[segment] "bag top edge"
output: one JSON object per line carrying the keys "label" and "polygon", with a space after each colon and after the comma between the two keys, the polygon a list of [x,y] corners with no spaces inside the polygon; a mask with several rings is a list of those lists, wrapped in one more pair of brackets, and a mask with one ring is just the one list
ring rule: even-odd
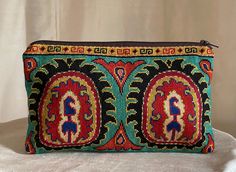
{"label": "bag top edge", "polygon": [[53,54],[67,54],[90,55],[94,55],[117,56],[156,56],[187,55],[210,56],[214,57],[214,52],[212,51],[213,47],[219,47],[215,45],[208,42],[209,41],[202,40],[199,42],[152,42],[130,41],[125,41],[91,42],[74,42],[64,41],[42,40],[38,40],[40,41],[35,41],[30,44],[27,48],[23,55],[32,54],[30,55],[38,54],[42,54],[46,55]]}
{"label": "bag top edge", "polygon": [[67,41],[49,40],[38,40],[31,43],[29,44],[32,45],[36,44],[55,45],[66,45],[92,46],[116,46],[121,47],[126,46],[133,47],[131,46],[146,47],[153,47],[172,46],[208,46],[208,41],[206,41],[202,40],[197,42],[191,41],[159,41],[161,42],[153,41],[154,42],[150,41]]}

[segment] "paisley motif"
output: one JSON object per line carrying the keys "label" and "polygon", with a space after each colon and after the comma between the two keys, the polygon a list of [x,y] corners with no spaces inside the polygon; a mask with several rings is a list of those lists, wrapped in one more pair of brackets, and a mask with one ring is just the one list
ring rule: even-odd
{"label": "paisley motif", "polygon": [[62,146],[81,145],[85,145],[90,142],[94,140],[98,137],[100,127],[101,113],[98,92],[93,82],[89,77],[82,73],[73,71],[59,73],[53,76],[45,86],[44,93],[40,102],[39,107],[39,111],[40,131],[39,135],[42,143],[50,147]]}
{"label": "paisley motif", "polygon": [[24,68],[25,78],[26,80],[30,80],[30,75],[33,70],[37,67],[37,63],[35,59],[33,58],[25,58],[24,61]]}
{"label": "paisley motif", "polygon": [[159,144],[166,143],[174,144],[191,145],[195,144],[201,137],[201,123],[202,107],[201,96],[199,90],[190,77],[181,72],[177,71],[167,71],[159,74],[154,77],[150,82],[148,86],[144,95],[143,114],[142,124],[143,132],[144,136],[151,142]]}

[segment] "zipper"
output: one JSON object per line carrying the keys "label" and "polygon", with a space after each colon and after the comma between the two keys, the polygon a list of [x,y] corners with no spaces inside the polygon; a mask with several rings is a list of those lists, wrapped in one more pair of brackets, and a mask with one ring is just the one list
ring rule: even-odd
{"label": "zipper", "polygon": [[205,40],[202,40],[201,39],[200,44],[210,47],[212,49],[214,48],[212,47],[219,48],[219,46],[211,43],[210,42]]}
{"label": "zipper", "polygon": [[220,47],[216,45],[209,42],[210,41],[202,40],[198,42],[152,42],[134,41],[117,41],[99,42],[80,42],[66,41],[62,41],[44,40],[39,40],[31,43],[30,45],[37,44],[41,44],[60,45],[71,45],[90,46],[110,46],[108,47],[115,46],[121,47],[124,46],[129,46],[127,47],[134,46],[148,46],[153,47],[157,46],[161,47],[170,46],[207,46],[212,49],[214,48],[212,47],[218,48]]}

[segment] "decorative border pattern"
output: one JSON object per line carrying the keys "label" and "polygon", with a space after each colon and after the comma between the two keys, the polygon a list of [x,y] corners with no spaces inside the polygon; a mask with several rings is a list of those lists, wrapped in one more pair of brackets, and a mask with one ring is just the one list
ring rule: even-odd
{"label": "decorative border pattern", "polygon": [[144,56],[164,56],[189,55],[210,56],[214,56],[212,49],[206,46],[183,46],[161,47],[128,47],[96,46],[83,46],[61,45],[53,45],[37,44],[33,44],[28,47],[24,54],[71,54],[92,55],[114,56],[124,56],[128,57],[133,56],[137,57]]}

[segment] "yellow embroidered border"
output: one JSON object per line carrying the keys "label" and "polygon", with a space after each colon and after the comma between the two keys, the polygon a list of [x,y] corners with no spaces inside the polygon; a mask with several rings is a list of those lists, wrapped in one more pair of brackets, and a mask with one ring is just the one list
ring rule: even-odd
{"label": "yellow embroidered border", "polygon": [[92,55],[114,56],[161,56],[182,55],[189,55],[210,56],[214,56],[212,49],[206,46],[184,46],[162,47],[123,47],[101,46],[85,46],[63,45],[54,45],[36,44],[32,44],[34,45],[29,46],[25,52],[24,54],[71,54]]}

